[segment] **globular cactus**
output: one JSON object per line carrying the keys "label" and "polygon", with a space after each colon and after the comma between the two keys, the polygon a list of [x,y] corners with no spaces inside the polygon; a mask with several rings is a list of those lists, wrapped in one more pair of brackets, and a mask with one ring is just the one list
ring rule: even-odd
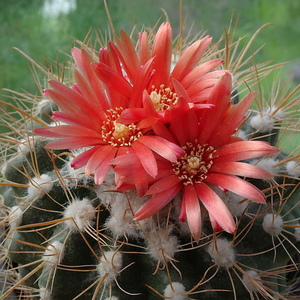
{"label": "globular cactus", "polygon": [[[263,107],[256,97],[257,106],[250,109],[255,93],[248,94],[241,100],[239,93],[245,87],[244,82],[254,89],[260,83],[255,80],[257,74],[263,76],[272,69],[263,65],[252,73],[251,69],[241,71],[239,67],[247,49],[242,50],[234,66],[235,59],[228,60],[227,51],[235,49],[236,42],[218,51],[214,46],[208,51],[211,37],[205,37],[190,46],[182,53],[172,52],[171,27],[165,22],[157,32],[152,46],[146,32],[139,35],[138,52],[125,32],[98,53],[86,45],[72,51],[75,64],[73,81],[63,83],[51,73],[51,88],[44,91],[45,98],[28,111],[14,107],[26,120],[23,125],[16,119],[12,133],[4,136],[5,147],[3,151],[2,180],[3,223],[6,227],[2,250],[4,266],[3,270],[11,287],[3,291],[3,300],[15,289],[22,299],[64,300],[69,299],[121,300],[132,299],[169,299],[176,300],[199,299],[292,299],[297,293],[297,274],[300,233],[300,220],[298,178],[300,173],[296,152],[288,154],[278,148],[281,132],[297,126],[294,112],[285,109],[297,104],[295,91],[277,100],[268,99]],[[51,142],[39,135],[54,138]],[[4,123],[8,124],[9,118],[3,117]]]}

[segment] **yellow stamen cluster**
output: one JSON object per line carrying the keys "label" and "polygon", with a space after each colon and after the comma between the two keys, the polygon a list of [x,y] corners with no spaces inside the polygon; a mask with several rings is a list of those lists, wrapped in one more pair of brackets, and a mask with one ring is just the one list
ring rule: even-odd
{"label": "yellow stamen cluster", "polygon": [[141,136],[143,135],[137,128],[136,124],[131,124],[127,125],[117,122],[117,120],[120,116],[124,108],[120,108],[112,109],[108,110],[106,114],[106,119],[103,123],[101,132],[103,141],[114,146],[129,146]]}
{"label": "yellow stamen cluster", "polygon": [[166,110],[170,108],[170,106],[174,105],[177,103],[178,97],[176,93],[172,91],[169,87],[165,88],[163,84],[161,84],[159,89],[155,88],[155,86],[152,86],[152,92],[150,93],[150,97],[156,110],[158,111],[162,111]]}
{"label": "yellow stamen cluster", "polygon": [[184,185],[199,183],[206,179],[207,175],[206,175],[213,164],[213,156],[216,150],[215,151],[213,147],[206,144],[202,145],[197,144],[197,140],[194,144],[189,142],[182,148],[186,153],[178,160],[178,162],[173,164],[173,170],[176,175],[181,179]]}

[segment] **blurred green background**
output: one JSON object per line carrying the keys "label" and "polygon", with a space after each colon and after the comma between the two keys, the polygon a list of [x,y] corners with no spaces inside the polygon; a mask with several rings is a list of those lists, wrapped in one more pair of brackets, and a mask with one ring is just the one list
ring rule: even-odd
{"label": "blurred green background", "polygon": [[[34,94],[39,92],[32,78],[28,67],[29,63],[23,56],[11,47],[17,47],[23,51],[39,63],[43,64],[44,57],[62,61],[67,59],[61,52],[70,53],[74,38],[83,40],[87,33],[91,29],[106,31],[108,27],[108,21],[103,0],[0,0],[0,46],[0,89],[5,88],[21,91],[25,90]],[[188,27],[193,24],[193,34],[205,30],[217,41],[229,24],[233,10],[236,18],[239,13],[239,25],[236,37],[249,34],[249,38],[261,25],[271,22],[274,26],[269,26],[262,31],[256,40],[254,46],[258,48],[262,44],[267,43],[256,59],[259,63],[269,59],[275,63],[290,61],[282,76],[286,76],[300,61],[300,0],[294,0],[187,0],[183,0],[183,12]],[[174,34],[178,33],[180,0],[107,0],[107,2],[114,25],[117,31],[122,28],[129,32],[135,24],[140,28],[142,24],[152,27],[161,16],[164,21],[166,19],[162,10],[166,11],[174,29]]]}
{"label": "blurred green background", "polygon": [[[41,91],[37,86],[31,74],[30,64],[26,58],[12,48],[17,47],[40,64],[45,66],[44,59],[65,62],[69,61],[70,48],[74,46],[74,39],[83,40],[89,31],[96,32],[107,32],[109,27],[107,14],[103,0],[0,0],[0,100],[11,101],[6,96],[11,94],[2,89],[9,89],[21,92],[25,91],[41,97]],[[182,0],[182,7],[187,29],[193,25],[191,32],[193,36],[204,31],[213,36],[215,43],[224,33],[224,29],[228,28],[232,15],[234,20],[239,19],[235,39],[248,35],[245,44],[258,28],[267,23],[272,23],[274,26],[267,26],[257,37],[249,54],[261,46],[266,44],[256,57],[256,64],[271,60],[273,64],[284,62],[289,62],[280,74],[282,80],[290,76],[292,72],[299,72],[293,86],[300,83],[300,0]],[[130,33],[135,24],[138,30],[144,25],[152,28],[159,19],[166,21],[166,13],[173,27],[174,37],[179,33],[180,15],[180,0],[106,0],[114,26],[117,32],[121,28]],[[300,132],[284,147],[289,150],[298,148]],[[272,83],[272,75],[264,84],[270,89]],[[43,84],[44,73],[41,72],[37,74]],[[7,130],[0,126],[0,133]],[[288,134],[281,142],[289,138]]]}

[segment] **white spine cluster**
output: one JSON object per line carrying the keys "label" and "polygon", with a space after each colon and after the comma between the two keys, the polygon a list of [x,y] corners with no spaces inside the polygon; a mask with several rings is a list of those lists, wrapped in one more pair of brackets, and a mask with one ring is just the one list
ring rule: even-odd
{"label": "white spine cluster", "polygon": [[20,206],[13,206],[12,208],[11,206],[10,212],[8,217],[9,225],[11,229],[14,229],[21,225],[23,217],[23,212]]}
{"label": "white spine cluster", "polygon": [[62,259],[63,257],[64,246],[61,242],[57,241],[54,241],[52,244],[48,245],[47,249],[45,251],[43,256],[43,260],[49,263],[54,265],[58,265]]}
{"label": "white spine cluster", "polygon": [[108,285],[114,282],[115,281],[119,274],[122,268],[123,261],[121,253],[116,251],[108,251],[103,254],[101,260],[102,261],[98,264],[97,269],[99,275],[102,279],[105,275],[106,277],[103,284]]}
{"label": "white spine cluster", "polygon": [[171,300],[187,300],[189,299],[187,295],[184,295],[186,292],[185,288],[182,283],[177,282],[173,282],[171,286],[169,283],[164,291],[164,296]]}
{"label": "white spine cluster", "polygon": [[243,276],[242,281],[244,285],[249,292],[255,292],[258,290],[257,287],[258,281],[262,280],[261,279],[257,274],[257,272],[253,270],[248,270],[246,271],[247,275],[245,273]]}
{"label": "white spine cluster", "polygon": [[29,183],[29,186],[27,192],[29,198],[31,199],[35,199],[41,197],[45,194],[50,192],[52,190],[53,184],[52,180],[50,176],[46,174],[42,174],[39,178],[36,177],[32,179]]}
{"label": "white spine cluster", "polygon": [[262,226],[264,231],[273,236],[278,236],[282,231],[283,227],[283,220],[281,216],[279,215],[269,213],[265,215],[263,221]]}
{"label": "white spine cluster", "polygon": [[219,238],[215,240],[214,240],[210,243],[206,249],[206,250],[213,260],[216,265],[227,269],[231,267],[235,261],[235,255],[234,250],[231,246],[231,242],[225,239]]}
{"label": "white spine cluster", "polygon": [[85,231],[87,227],[91,225],[93,220],[95,219],[96,213],[95,209],[88,198],[83,198],[82,200],[76,199],[66,207],[63,217],[68,220],[65,220],[65,225],[72,230],[76,230]]}

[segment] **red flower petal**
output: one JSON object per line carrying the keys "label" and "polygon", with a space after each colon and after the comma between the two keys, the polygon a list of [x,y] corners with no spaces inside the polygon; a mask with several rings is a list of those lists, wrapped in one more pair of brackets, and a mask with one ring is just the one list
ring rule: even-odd
{"label": "red flower petal", "polygon": [[87,150],[77,156],[72,160],[71,165],[74,169],[77,169],[82,167],[86,165],[91,156],[100,148],[98,147],[94,147],[92,148]]}
{"label": "red flower petal", "polygon": [[212,147],[216,148],[228,141],[229,136],[233,135],[238,127],[240,126],[244,119],[246,114],[250,107],[254,99],[255,93],[251,92],[245,97],[236,105],[230,108],[229,113],[219,127],[216,127],[215,131],[212,132],[210,138],[208,142]]}
{"label": "red flower petal", "polygon": [[156,71],[154,75],[152,84],[158,88],[161,84],[167,85],[169,77],[170,67],[171,63],[172,47],[172,31],[171,27],[169,23],[165,22],[160,27],[157,32],[153,43],[152,52],[152,57],[154,57],[153,65],[153,69]]}
{"label": "red flower petal", "polygon": [[204,110],[201,116],[200,125],[201,129],[199,134],[198,141],[199,144],[206,144],[209,138],[216,128],[219,128],[220,125],[227,113],[227,111],[230,105],[231,81],[231,77],[229,73],[225,73],[214,87],[207,102],[216,106],[210,110]]}
{"label": "red flower petal", "polygon": [[56,138],[63,137],[84,137],[97,138],[100,140],[102,139],[101,135],[95,131],[85,127],[80,126],[68,125],[62,125],[58,126],[54,126],[35,128],[34,132],[41,135],[49,137],[58,137]]}
{"label": "red flower petal", "polygon": [[213,219],[217,220],[217,222],[226,232],[233,233],[235,230],[235,224],[232,216],[229,210],[225,204],[220,198],[207,184],[203,183],[199,183],[194,185],[194,187],[200,200],[203,204]]}
{"label": "red flower petal", "polygon": [[265,204],[265,197],[264,193],[255,186],[244,180],[240,178],[233,175],[217,173],[213,173],[209,172],[205,181],[216,185],[226,189],[255,202]]}
{"label": "red flower petal", "polygon": [[202,76],[209,72],[220,65],[223,64],[223,60],[221,59],[215,59],[206,62],[202,64],[190,71],[190,73],[183,79],[181,83],[185,89],[187,89],[192,85],[196,82],[195,81],[199,80],[201,76]]}
{"label": "red flower petal", "polygon": [[179,184],[173,186],[166,190],[160,193],[156,194],[145,203],[135,214],[135,220],[142,220],[147,218],[151,216],[156,213],[164,207],[177,195],[181,188],[181,184]]}
{"label": "red flower petal", "polygon": [[55,150],[62,149],[67,149],[71,150],[80,148],[84,147],[88,147],[95,146],[101,144],[101,140],[100,142],[99,139],[92,139],[88,137],[66,137],[61,139],[53,141],[49,143],[44,147],[47,149],[51,149]]}
{"label": "red flower petal", "polygon": [[[89,117],[93,120],[98,120],[102,114],[94,110],[92,106],[78,93],[70,88],[59,82],[49,81],[49,83],[53,86],[54,90],[50,89],[45,89],[44,94],[52,99],[66,114],[78,116],[82,116],[84,114]],[[76,105],[70,105],[70,101],[72,103],[76,103]]]}
{"label": "red flower petal", "polygon": [[109,159],[110,161],[114,158],[117,151],[117,148],[110,145],[104,145],[103,147],[99,147],[90,158],[86,166],[85,171],[86,175],[90,175],[92,173],[104,162],[106,162],[106,159]]}
{"label": "red flower petal", "polygon": [[270,155],[275,154],[280,151],[274,147],[270,146],[270,144],[266,142],[262,141],[240,141],[221,146],[214,155],[214,162],[236,161],[255,158]]}
{"label": "red flower petal", "polygon": [[115,157],[117,150],[116,148],[113,148],[108,154],[101,162],[96,169],[94,176],[94,180],[97,185],[98,185],[102,184],[108,172],[111,167],[111,160]]}
{"label": "red flower petal", "polygon": [[[156,160],[152,151],[146,146],[142,143],[138,141],[132,143],[132,148],[139,159],[142,165],[147,173],[154,178],[156,177],[158,171],[157,169],[157,165]],[[130,165],[127,166],[130,167]]]}
{"label": "red flower petal", "polygon": [[120,38],[115,37],[116,42],[117,46],[117,49],[121,55],[119,55],[119,57],[121,61],[125,71],[131,81],[135,81],[137,78],[138,72],[140,65],[140,63],[134,46],[130,38],[126,32],[122,30],[120,32]]}
{"label": "red flower petal", "polygon": [[151,186],[147,192],[146,191],[146,195],[151,195],[159,193],[164,191],[181,182],[181,179],[177,178],[179,177],[175,175],[171,175],[163,178],[157,181],[153,184]]}
{"label": "red flower petal", "polygon": [[200,59],[203,55],[210,43],[211,43],[212,37],[208,36],[207,36],[202,39],[196,42],[186,49],[181,56],[174,69],[171,75],[171,77],[176,79],[179,81],[183,80],[183,78],[189,74],[199,61]]}
{"label": "red flower petal", "polygon": [[[94,69],[97,75],[102,82],[104,82],[109,89],[116,92],[123,97],[127,99],[129,99],[132,91],[132,87],[127,80],[123,76],[113,69],[107,65],[103,63],[99,62],[101,63],[95,63],[94,65]],[[111,99],[112,101],[112,107],[118,107],[122,106],[118,103],[114,103],[117,102],[115,99]]]}
{"label": "red flower petal", "polygon": [[146,146],[161,156],[168,160],[172,162],[176,162],[178,157],[184,154],[182,148],[177,145],[166,140],[158,136],[150,136],[145,135],[145,136],[140,137],[138,141]]}
{"label": "red flower petal", "polygon": [[145,64],[150,58],[151,54],[150,53],[150,49],[149,45],[148,36],[147,32],[141,32],[143,33],[139,33],[139,37],[138,41],[139,49],[138,53],[140,62],[141,65]]}
{"label": "red flower petal", "polygon": [[273,175],[269,172],[264,169],[254,165],[248,164],[250,163],[236,162],[215,162],[212,166],[209,171],[212,172],[216,173],[217,172],[224,173],[241,176],[244,177],[254,178],[267,179],[272,179]]}
{"label": "red flower petal", "polygon": [[198,196],[195,190],[193,185],[186,185],[184,188],[183,196],[182,200],[182,204],[185,208],[184,210],[186,214],[187,223],[188,223],[191,233],[196,242],[198,242],[200,238],[201,234],[202,223],[201,216],[201,210],[199,201]]}

